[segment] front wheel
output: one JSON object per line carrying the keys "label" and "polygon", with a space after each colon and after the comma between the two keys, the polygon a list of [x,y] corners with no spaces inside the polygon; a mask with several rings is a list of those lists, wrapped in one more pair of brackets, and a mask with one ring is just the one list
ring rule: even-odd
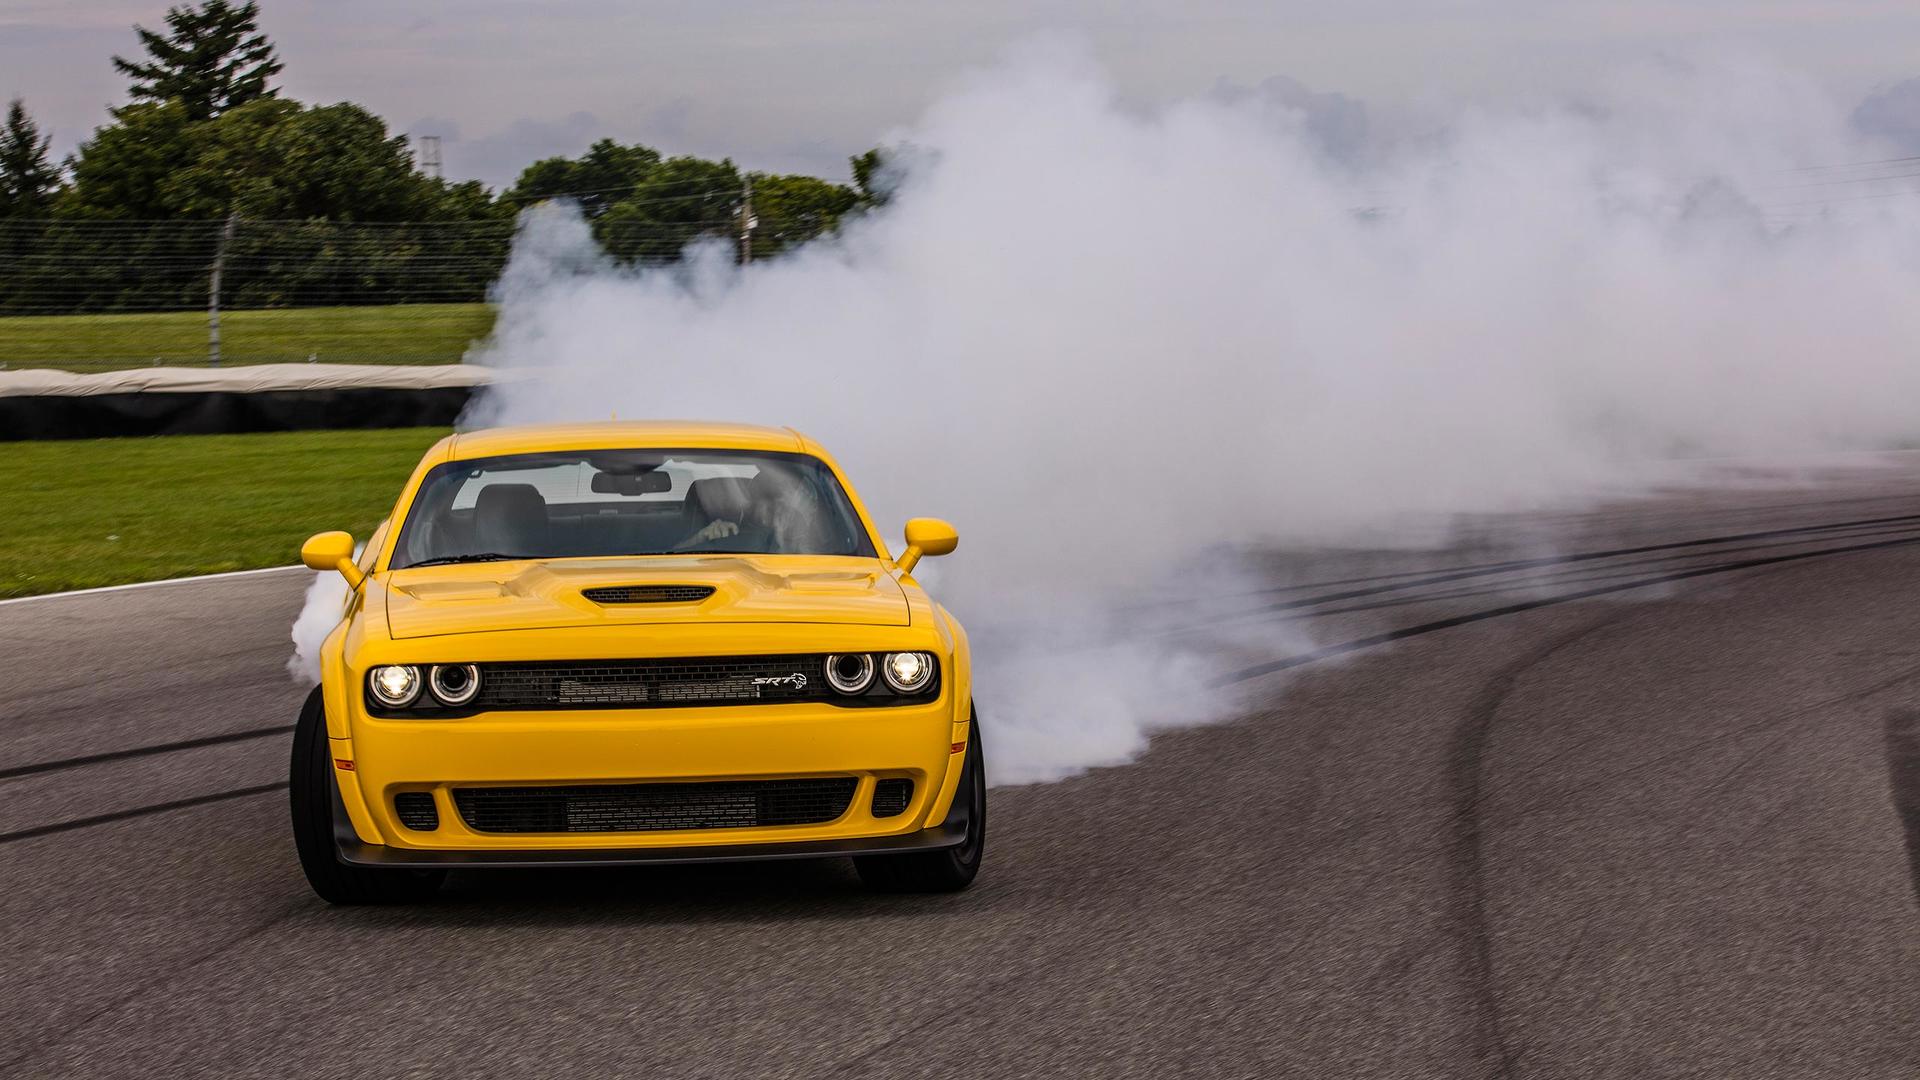
{"label": "front wheel", "polygon": [[965,799],[967,812],[965,837],[959,845],[939,850],[904,854],[857,856],[854,861],[863,883],[874,891],[908,893],[954,892],[965,888],[975,879],[982,861],[986,831],[986,785],[981,728],[976,711],[969,726],[969,741],[961,781],[955,796],[956,804]]}
{"label": "front wheel", "polygon": [[439,889],[446,872],[348,866],[338,861],[334,841],[334,809],[338,797],[335,791],[321,692],[317,687],[308,698],[296,725],[290,772],[290,806],[295,844],[302,868],[313,890],[327,902],[338,905],[407,903],[427,899]]}

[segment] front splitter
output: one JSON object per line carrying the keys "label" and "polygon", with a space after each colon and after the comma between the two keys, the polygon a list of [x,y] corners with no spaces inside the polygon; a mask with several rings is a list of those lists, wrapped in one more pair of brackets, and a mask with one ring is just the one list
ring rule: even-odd
{"label": "front splitter", "polygon": [[370,844],[336,835],[336,847],[341,863],[364,867],[419,869],[478,869],[600,867],[736,862],[894,854],[945,849],[959,845],[966,839],[965,815],[930,829],[894,836],[736,845],[712,845],[619,849],[516,850],[437,849],[407,849]]}

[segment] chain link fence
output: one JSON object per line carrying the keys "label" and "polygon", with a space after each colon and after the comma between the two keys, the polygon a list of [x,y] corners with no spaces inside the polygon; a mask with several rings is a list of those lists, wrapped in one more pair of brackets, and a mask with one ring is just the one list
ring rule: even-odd
{"label": "chain link fence", "polygon": [[[142,366],[229,365],[272,363],[454,363],[493,325],[487,292],[506,264],[516,224],[510,218],[477,221],[370,223],[229,220],[164,222],[0,219],[0,369],[47,368],[87,372]],[[730,238],[738,222],[723,202],[713,213],[674,222],[596,223],[601,243],[629,266],[671,263],[696,238]]]}

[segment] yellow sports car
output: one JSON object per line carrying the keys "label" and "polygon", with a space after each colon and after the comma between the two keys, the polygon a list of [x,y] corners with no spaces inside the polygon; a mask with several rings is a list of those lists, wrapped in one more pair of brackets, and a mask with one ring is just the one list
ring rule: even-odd
{"label": "yellow sports car", "polygon": [[687,423],[608,423],[491,430],[451,435],[429,450],[360,556],[346,532],[320,533],[302,547],[306,566],[342,574],[351,587],[340,622],[323,644],[321,679],[297,722],[291,769],[291,820],[301,864],[316,893],[334,903],[399,902],[431,895],[449,869],[618,865],[850,855],[868,886],[893,891],[960,890],[977,875],[985,839],[984,761],[971,701],[969,650],[961,625],[910,576],[919,559],[955,549],[953,527],[932,518],[907,522],[904,551],[893,556],[834,461],[794,430]]}

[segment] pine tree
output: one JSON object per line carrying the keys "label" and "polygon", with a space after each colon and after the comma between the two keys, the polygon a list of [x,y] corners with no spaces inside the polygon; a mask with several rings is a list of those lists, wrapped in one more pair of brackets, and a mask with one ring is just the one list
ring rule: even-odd
{"label": "pine tree", "polygon": [[50,161],[48,155],[50,136],[43,135],[27,113],[21,100],[15,98],[8,108],[4,126],[0,126],[0,217],[38,216],[46,211],[60,182],[59,170]]}
{"label": "pine tree", "polygon": [[170,31],[164,35],[139,26],[134,27],[150,60],[141,63],[114,56],[115,69],[135,79],[129,92],[136,101],[181,101],[192,120],[207,120],[233,107],[278,93],[267,82],[282,69],[270,40],[257,29],[257,0],[232,5],[228,0],[207,0],[199,6],[171,7],[164,17]]}

